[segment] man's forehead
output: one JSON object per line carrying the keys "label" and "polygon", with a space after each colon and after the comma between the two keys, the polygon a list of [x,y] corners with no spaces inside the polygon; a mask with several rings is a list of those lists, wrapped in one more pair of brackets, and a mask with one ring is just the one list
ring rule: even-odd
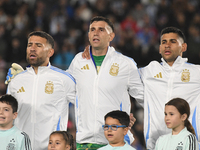
{"label": "man's forehead", "polygon": [[175,33],[165,33],[167,34],[163,34],[161,37],[161,40],[166,39],[178,39],[179,38],[177,34]]}
{"label": "man's forehead", "polygon": [[28,43],[32,42],[30,43],[46,43],[47,40],[45,38],[38,36],[31,36],[30,38],[29,36]]}
{"label": "man's forehead", "polygon": [[100,27],[104,28],[108,26],[108,24],[104,21],[95,21],[90,25],[90,29],[92,27]]}

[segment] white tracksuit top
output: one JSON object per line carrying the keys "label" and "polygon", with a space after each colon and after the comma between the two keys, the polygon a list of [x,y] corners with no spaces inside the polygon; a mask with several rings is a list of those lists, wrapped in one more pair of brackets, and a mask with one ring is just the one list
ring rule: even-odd
{"label": "white tracksuit top", "polygon": [[50,65],[50,62],[48,66],[43,66],[38,68],[38,72],[36,75],[32,67],[28,67],[25,71],[19,74],[10,82],[8,86],[7,93],[13,95],[17,99],[19,104],[18,111],[18,116],[15,121],[15,125],[21,130],[26,132],[29,135],[33,149],[34,150],[46,150],[48,145],[49,136],[52,131],[59,130],[67,130],[68,116],[68,110],[69,102],[74,103],[75,97],[75,81],[71,75],[64,71]]}
{"label": "white tracksuit top", "polygon": [[170,133],[171,130],[166,127],[164,120],[164,109],[167,102],[173,98],[179,97],[185,99],[189,103],[190,107],[190,120],[195,130],[196,134],[200,135],[200,119],[197,119],[200,115],[197,115],[197,111],[200,111],[197,108],[197,104],[200,100],[200,84],[200,65],[195,65],[188,63],[186,58],[182,58],[179,56],[174,63],[173,66],[169,66],[163,59],[161,64],[156,61],[152,61],[149,65],[145,67],[140,69],[142,80],[144,84],[144,91],[145,95],[144,106],[144,134],[147,146],[147,149],[154,149],[156,141],[158,137],[165,134]]}
{"label": "white tracksuit top", "polygon": [[[76,142],[79,143],[88,143],[105,144],[109,144],[105,137],[102,125],[105,124],[104,117],[107,113],[113,110],[121,110],[125,111],[130,115],[130,101],[129,94],[137,99],[143,104],[143,86],[141,82],[138,69],[133,59],[127,57],[115,51],[114,47],[108,47],[108,51],[102,63],[99,73],[97,75],[97,71],[93,59],[88,60],[81,57],[82,53],[77,54],[73,60],[68,70],[70,73],[76,80],[76,87],[77,93],[75,105],[76,115],[76,123],[77,127]],[[130,143],[134,139],[130,136],[129,137]]]}

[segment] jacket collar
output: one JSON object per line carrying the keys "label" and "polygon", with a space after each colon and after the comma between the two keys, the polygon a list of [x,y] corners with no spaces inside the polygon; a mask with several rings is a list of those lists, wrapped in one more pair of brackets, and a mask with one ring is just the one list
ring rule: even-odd
{"label": "jacket collar", "polygon": [[169,66],[166,61],[162,58],[161,57],[162,63],[161,63],[164,67],[168,67],[169,68],[170,67],[175,68],[180,66],[187,62],[189,60],[187,58],[183,58],[180,56],[179,55],[175,61],[172,66]]}
{"label": "jacket collar", "polygon": [[[39,66],[38,69],[38,73],[41,73],[47,70],[51,67],[51,63],[49,62],[47,66]],[[33,71],[34,73],[34,70],[30,65],[26,67],[27,71],[31,71],[32,72]]]}

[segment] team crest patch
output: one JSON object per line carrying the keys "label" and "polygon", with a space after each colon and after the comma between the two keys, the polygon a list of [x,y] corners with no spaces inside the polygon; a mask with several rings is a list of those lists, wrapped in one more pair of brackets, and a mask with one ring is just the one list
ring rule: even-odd
{"label": "team crest patch", "polygon": [[16,150],[15,145],[16,144],[10,143],[9,143],[6,149],[7,150]]}
{"label": "team crest patch", "polygon": [[184,69],[181,76],[181,80],[184,82],[189,82],[190,80],[190,74],[189,70],[185,69]]}
{"label": "team crest patch", "polygon": [[11,139],[10,142],[6,148],[6,150],[16,150],[15,141],[14,139]]}
{"label": "team crest patch", "polygon": [[112,65],[109,73],[111,74],[109,75],[116,76],[118,75],[119,68],[119,64],[115,63],[112,64],[114,65]]}
{"label": "team crest patch", "polygon": [[183,147],[181,146],[177,146],[175,150],[183,150]]}
{"label": "team crest patch", "polygon": [[46,85],[45,86],[45,93],[50,94],[52,94],[54,90],[54,85],[52,81],[47,81]]}

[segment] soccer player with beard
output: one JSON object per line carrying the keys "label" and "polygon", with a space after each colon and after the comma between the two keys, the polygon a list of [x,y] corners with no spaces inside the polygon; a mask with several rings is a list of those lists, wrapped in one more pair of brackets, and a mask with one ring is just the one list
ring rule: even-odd
{"label": "soccer player with beard", "polygon": [[13,96],[18,99],[19,107],[18,116],[15,121],[15,125],[21,130],[26,132],[29,136],[32,144],[32,148],[36,150],[46,150],[48,143],[48,139],[51,132],[58,130],[66,130],[68,121],[68,106],[69,102],[74,103],[75,93],[75,81],[73,77],[68,73],[57,68],[52,66],[49,61],[50,57],[54,54],[54,41],[52,37],[48,34],[44,32],[40,31],[36,31],[28,34],[27,55],[27,61],[30,65],[26,70],[17,75],[8,85],[7,93],[11,94]]}

